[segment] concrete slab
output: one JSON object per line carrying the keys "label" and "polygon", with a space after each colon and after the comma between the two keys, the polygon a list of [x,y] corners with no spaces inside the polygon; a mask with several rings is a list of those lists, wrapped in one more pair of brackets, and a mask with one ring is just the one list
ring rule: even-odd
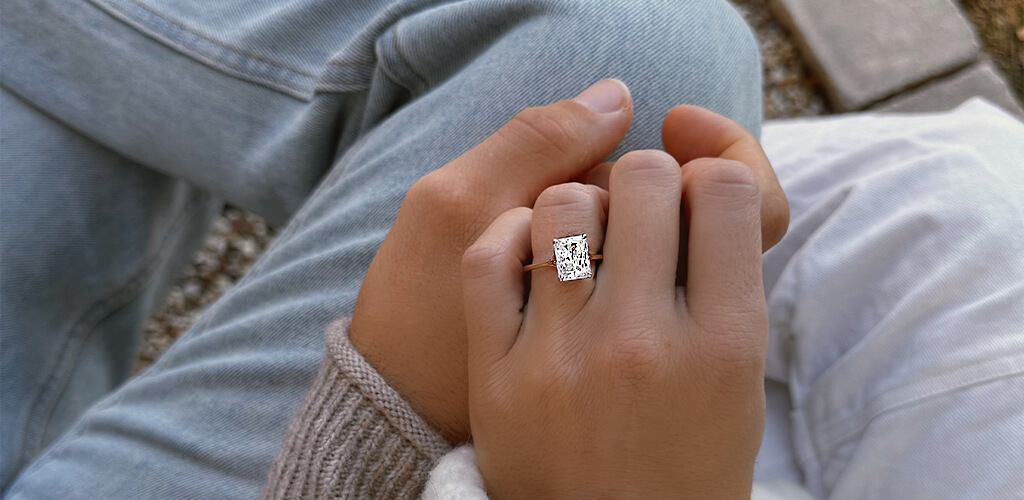
{"label": "concrete slab", "polygon": [[951,76],[930,82],[919,88],[897,96],[872,107],[875,110],[891,112],[934,112],[952,109],[973,96],[983,97],[1024,121],[1024,110],[1015,98],[1009,85],[991,60],[983,60]]}
{"label": "concrete slab", "polygon": [[789,29],[797,40],[805,59],[821,81],[832,106],[837,112],[860,109],[912,86],[970,63],[978,57],[980,45],[973,27],[952,0],[771,0],[770,6],[777,19]]}

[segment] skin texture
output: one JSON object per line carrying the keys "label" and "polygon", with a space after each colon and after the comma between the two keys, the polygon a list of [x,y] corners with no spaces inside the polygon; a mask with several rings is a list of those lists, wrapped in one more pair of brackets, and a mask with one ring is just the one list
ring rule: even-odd
{"label": "skin texture", "polygon": [[[754,463],[764,427],[764,361],[768,332],[767,310],[761,282],[761,192],[758,179],[746,165],[726,159],[695,159],[680,167],[672,156],[660,151],[639,151],[625,155],[610,169],[606,235],[599,188],[567,183],[544,190],[533,209],[519,208],[503,213],[464,254],[462,273],[469,341],[470,416],[478,464],[492,498],[750,498]],[[533,272],[527,308],[523,264],[549,258],[552,238],[581,231],[604,257],[595,279],[560,283],[550,267]],[[686,282],[677,286],[681,227],[689,230]]]}
{"label": "skin texture", "polygon": [[[462,301],[463,291],[458,269],[464,252],[500,214],[515,207],[532,207],[544,189],[576,179],[606,188],[611,164],[600,164],[620,143],[632,120],[632,101],[624,84],[614,80],[603,80],[573,99],[524,110],[487,139],[458,158],[417,181],[407,195],[392,228],[370,266],[356,304],[350,334],[353,344],[426,420],[454,444],[470,439],[467,363],[467,333]],[[745,163],[759,181],[765,199],[779,199],[783,201],[761,211],[766,243],[779,241],[788,221],[788,208],[771,168],[756,140],[737,123],[699,108],[680,106],[668,112],[662,131],[666,150],[684,164],[692,155],[729,157]],[[686,146],[699,140],[707,143],[700,146]]]}

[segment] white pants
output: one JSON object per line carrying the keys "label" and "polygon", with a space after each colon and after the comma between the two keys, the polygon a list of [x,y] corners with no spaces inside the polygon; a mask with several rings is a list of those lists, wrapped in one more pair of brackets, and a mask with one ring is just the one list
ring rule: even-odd
{"label": "white pants", "polygon": [[[768,123],[763,130],[763,144],[790,201],[792,218],[788,235],[763,258],[772,332],[766,369],[767,423],[755,473],[755,499],[833,498],[838,499],[1024,499],[1024,125],[986,103],[976,99],[949,113],[922,115],[858,115]],[[485,498],[471,448],[463,447],[445,457],[431,475],[425,498]]]}
{"label": "white pants", "polygon": [[784,479],[800,482],[816,496],[845,499],[1024,498],[1024,125],[977,99],[950,113],[926,115],[862,115],[774,123],[764,128],[763,143],[791,204],[792,222],[784,240],[765,255],[764,269],[772,331],[767,365],[769,417],[757,470],[757,480]]}

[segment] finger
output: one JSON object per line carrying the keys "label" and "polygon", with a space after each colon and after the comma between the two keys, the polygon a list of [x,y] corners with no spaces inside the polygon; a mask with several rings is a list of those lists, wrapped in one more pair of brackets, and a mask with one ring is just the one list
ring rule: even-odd
{"label": "finger", "polygon": [[532,206],[537,197],[545,188],[577,178],[610,155],[622,140],[632,120],[633,108],[628,88],[620,80],[606,79],[596,83],[571,100],[564,100],[545,106],[529,108],[521,112],[492,135],[439,171],[444,175],[452,173],[465,179],[473,188],[512,206]]}
{"label": "finger", "polygon": [[[686,281],[688,241],[688,220],[685,214],[680,214],[680,241],[678,249],[679,253],[677,260],[676,273],[676,285],[681,286],[685,285]],[[609,178],[614,162],[603,162],[591,170],[584,178],[585,183],[594,185],[607,190],[608,186]],[[678,207],[682,211],[683,207]]]}
{"label": "finger", "polygon": [[[589,254],[599,254],[602,248],[606,216],[602,199],[604,191],[597,187],[576,183],[567,183],[550,187],[541,193],[534,207],[532,219],[532,246],[534,263],[540,263],[552,258],[556,239],[561,239],[557,246],[576,257],[575,264],[559,268],[543,267],[532,271],[530,296],[531,314],[552,318],[570,318],[581,310],[594,290],[594,280],[581,277],[588,274],[592,277],[595,268],[589,258]],[[580,239],[562,239],[586,234],[585,242]]]}
{"label": "finger", "polygon": [[530,257],[531,208],[519,207],[505,212],[497,217],[492,223],[466,251],[462,257],[461,272],[465,320],[469,336],[468,341],[469,362],[489,364],[503,357],[514,343],[522,322],[525,293],[523,267]]}
{"label": "finger", "polygon": [[761,269],[761,236],[760,217],[761,197],[759,183],[748,167],[735,161],[705,158],[692,161],[683,166],[684,199],[690,227],[689,242],[688,277],[685,296],[688,313],[700,324],[734,325],[765,309]]}
{"label": "finger", "polygon": [[690,105],[681,105],[670,110],[663,121],[662,138],[666,150],[682,165],[698,158],[720,158],[737,161],[749,167],[757,179],[762,196],[761,223],[763,250],[767,250],[779,241],[786,232],[789,221],[789,206],[775,173],[758,140],[738,123],[704,108]]}
{"label": "finger", "polygon": [[602,162],[589,171],[581,178],[581,182],[597,186],[605,190],[608,190],[610,172],[615,162]]}
{"label": "finger", "polygon": [[607,279],[611,291],[623,299],[670,300],[674,297],[675,277],[679,239],[679,226],[681,199],[681,172],[679,166],[672,157],[661,151],[648,150],[631,152],[618,159],[610,173],[610,197],[608,221],[602,266],[601,287]]}

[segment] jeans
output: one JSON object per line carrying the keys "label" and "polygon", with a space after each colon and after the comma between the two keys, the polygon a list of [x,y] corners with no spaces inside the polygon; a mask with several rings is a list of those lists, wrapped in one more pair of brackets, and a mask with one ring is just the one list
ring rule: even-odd
{"label": "jeans", "polygon": [[[143,0],[6,0],[2,18],[2,181],[0,185],[0,384],[0,484],[9,498],[254,498],[258,495],[292,414],[302,400],[323,354],[323,332],[332,319],[351,313],[361,279],[411,183],[482,140],[521,108],[567,98],[603,76],[629,83],[636,102],[635,123],[616,153],[660,146],[660,119],[673,104],[695,103],[735,119],[756,134],[760,131],[760,68],[753,37],[738,15],[722,0],[676,2],[532,0],[302,2]],[[765,144],[792,202],[793,230],[765,259],[765,280],[772,320],[772,349],[768,361],[768,424],[757,468],[758,480],[800,481],[816,494],[843,498],[940,496],[987,497],[1022,490],[1012,465],[1024,463],[1022,345],[1024,263],[1023,218],[1022,125],[990,111],[950,120],[869,117],[777,124],[766,128]],[[286,228],[245,278],[209,309],[149,370],[126,381],[141,325],[200,240],[210,219],[224,201],[252,210]]]}
{"label": "jeans", "polygon": [[[759,60],[753,35],[736,12],[722,0],[675,2],[528,0],[299,2],[151,0],[11,0],[4,2],[2,21],[3,148],[2,219],[2,443],[0,481],[7,497],[122,498],[255,498],[259,493],[289,421],[308,388],[322,355],[324,328],[337,317],[351,313],[361,280],[409,185],[481,141],[521,109],[572,96],[600,78],[617,77],[629,84],[636,102],[634,125],[616,153],[659,146],[662,115],[674,104],[695,103],[729,116],[757,133],[761,119]],[[286,228],[241,283],[216,302],[148,371],[125,382],[142,324],[200,240],[213,214],[223,201],[249,209]]]}

